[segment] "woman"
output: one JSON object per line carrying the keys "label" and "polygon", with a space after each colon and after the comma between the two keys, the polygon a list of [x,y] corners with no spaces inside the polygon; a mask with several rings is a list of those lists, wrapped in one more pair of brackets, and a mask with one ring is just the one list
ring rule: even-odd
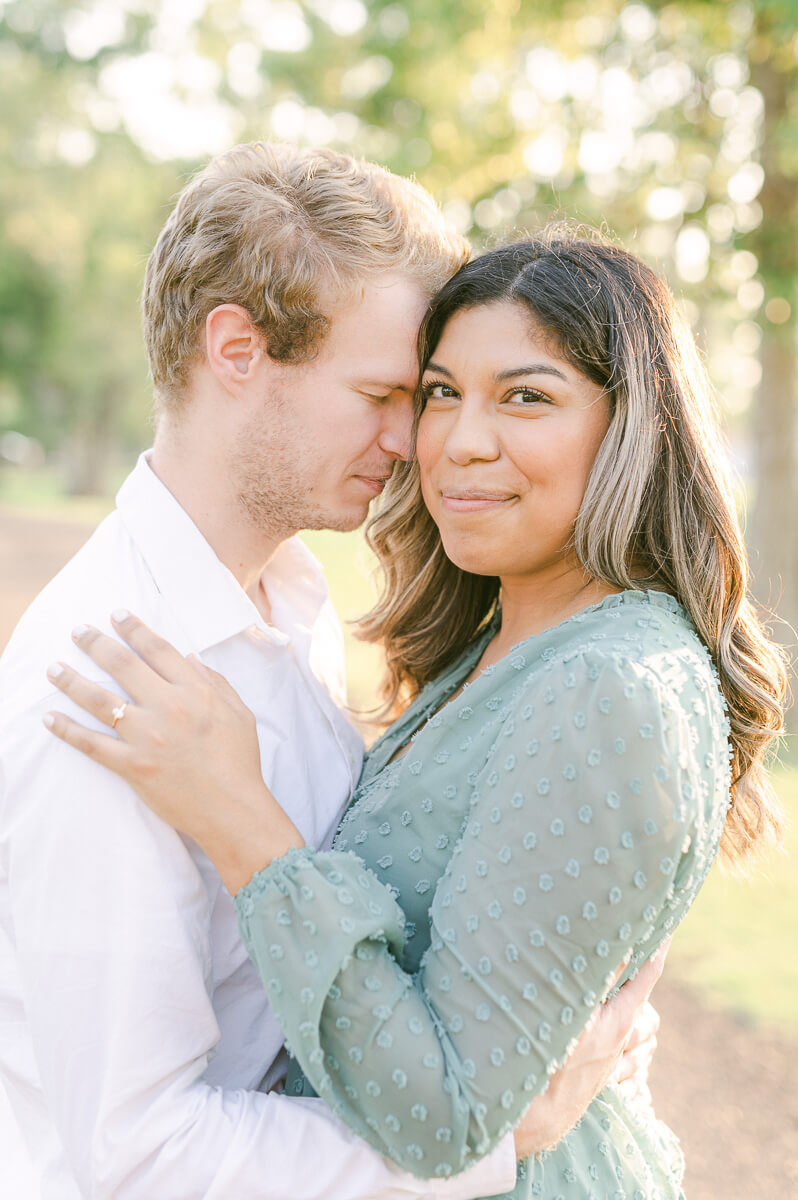
{"label": "woman", "polygon": [[[369,535],[385,571],[385,592],[363,629],[387,648],[389,705],[407,707],[372,748],[332,852],[312,852],[262,783],[252,723],[230,687],[197,664],[197,687],[189,686],[184,661],[132,623],[131,643],[159,665],[148,687],[130,693],[145,712],[120,731],[125,747],[54,715],[54,732],[120,771],[160,815],[199,841],[236,897],[242,932],[303,1074],[290,1081],[295,1092],[317,1091],[364,1139],[420,1176],[446,1175],[492,1147],[545,1087],[624,965],[627,977],[651,956],[689,908],[719,847],[731,858],[743,857],[777,822],[761,759],[780,726],[785,673],[747,601],[744,549],[711,424],[702,371],[667,289],[643,264],[618,248],[558,230],[492,252],[462,268],[432,302],[420,334],[422,377],[416,459],[393,479]],[[679,1197],[682,1167],[677,1143],[648,1108],[607,1086],[567,1138],[523,1166],[513,1197]],[[109,720],[117,699],[87,684],[81,702]],[[164,727],[165,698],[176,717]]]}

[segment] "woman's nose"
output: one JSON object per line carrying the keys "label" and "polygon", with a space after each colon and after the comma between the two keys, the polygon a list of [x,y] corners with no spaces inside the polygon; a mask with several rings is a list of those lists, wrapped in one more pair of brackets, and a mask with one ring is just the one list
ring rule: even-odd
{"label": "woman's nose", "polygon": [[481,406],[464,403],[458,408],[455,418],[447,436],[445,446],[446,452],[451,460],[459,465],[464,465],[475,460],[491,461],[499,457],[500,451],[499,441],[492,414],[485,412]]}

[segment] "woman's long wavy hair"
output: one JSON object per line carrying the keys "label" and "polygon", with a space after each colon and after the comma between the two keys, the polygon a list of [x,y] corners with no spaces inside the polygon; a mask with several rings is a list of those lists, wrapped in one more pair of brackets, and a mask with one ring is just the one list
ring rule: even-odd
{"label": "woman's long wavy hair", "polygon": [[[611,397],[611,422],[594,462],[573,531],[573,548],[586,574],[619,589],[642,588],[668,592],[685,607],[714,661],[730,719],[732,756],[732,800],[721,846],[727,860],[742,861],[757,843],[780,832],[778,805],[763,768],[767,751],[781,730],[787,676],[782,655],[764,631],[748,593],[748,563],[706,375],[691,335],[666,285],[638,258],[598,237],[557,225],[538,236],[496,249],[465,265],[434,297],[419,333],[419,359],[423,371],[452,315],[465,309],[507,301],[520,304],[561,355]],[[446,557],[437,528],[423,503],[417,464],[411,460],[394,473],[366,535],[383,571],[383,591],[376,605],[357,626],[360,638],[383,644],[386,654],[385,712],[397,710],[457,657],[494,612],[499,596],[499,579],[462,571]]]}

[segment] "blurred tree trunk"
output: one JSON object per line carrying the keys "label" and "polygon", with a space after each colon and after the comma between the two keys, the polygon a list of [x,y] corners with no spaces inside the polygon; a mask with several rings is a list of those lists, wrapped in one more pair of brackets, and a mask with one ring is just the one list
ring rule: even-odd
{"label": "blurred tree trunk", "polygon": [[107,478],[107,470],[114,443],[113,414],[114,400],[118,394],[117,387],[105,387],[92,405],[88,405],[77,414],[63,446],[61,458],[65,490],[70,495],[80,496],[105,494]]}
{"label": "blurred tree trunk", "polygon": [[769,333],[762,347],[762,382],[758,391],[755,424],[757,471],[757,491],[752,524],[752,543],[758,596],[765,603],[777,605],[783,619],[796,625],[796,508],[798,500],[795,477],[796,469],[795,441],[797,436],[796,405],[798,394],[796,383],[797,364],[795,349],[787,338]]}
{"label": "blurred tree trunk", "polygon": [[[798,325],[796,319],[798,244],[795,231],[798,218],[798,186],[789,145],[797,66],[793,53],[783,54],[765,13],[761,9],[752,49],[752,81],[764,98],[765,111],[761,157],[766,179],[759,197],[763,212],[761,225],[751,240],[765,288],[765,310],[763,314],[762,377],[756,400],[752,430],[756,457],[757,491],[750,534],[756,593],[763,604],[775,606],[780,621],[774,623],[773,634],[789,647],[793,661],[798,637]],[[780,299],[790,305],[789,310],[769,311],[767,303]],[[793,708],[791,724],[795,731],[798,708]]]}

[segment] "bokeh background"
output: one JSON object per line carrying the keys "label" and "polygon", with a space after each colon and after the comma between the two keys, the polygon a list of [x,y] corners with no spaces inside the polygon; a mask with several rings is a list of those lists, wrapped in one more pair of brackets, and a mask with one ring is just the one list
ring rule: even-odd
{"label": "bokeh background", "polygon": [[[459,0],[0,0],[0,647],[33,594],[77,548],[113,502],[113,492],[151,436],[150,397],[136,307],[145,259],[181,185],[206,158],[243,139],[274,138],[339,147],[419,178],[478,249],[559,215],[596,224],[619,236],[669,279],[696,333],[712,377],[736,473],[758,597],[773,612],[772,631],[788,648],[795,646],[798,609],[798,0],[679,0],[673,3]],[[798,892],[794,855],[770,855],[747,881],[714,874],[674,945],[658,999],[664,1025],[653,1083],[658,1109],[684,1139],[689,1200],[730,1200],[798,1195],[798,1125],[794,1081],[798,1058]],[[360,535],[312,534],[307,539],[325,563],[342,616],[356,617],[373,595]],[[0,1134],[0,1195],[28,1200],[26,1165],[13,1134]],[[350,685],[356,704],[373,700],[380,667],[374,652],[350,641]],[[798,759],[787,738],[776,777],[790,820],[798,797]]]}

